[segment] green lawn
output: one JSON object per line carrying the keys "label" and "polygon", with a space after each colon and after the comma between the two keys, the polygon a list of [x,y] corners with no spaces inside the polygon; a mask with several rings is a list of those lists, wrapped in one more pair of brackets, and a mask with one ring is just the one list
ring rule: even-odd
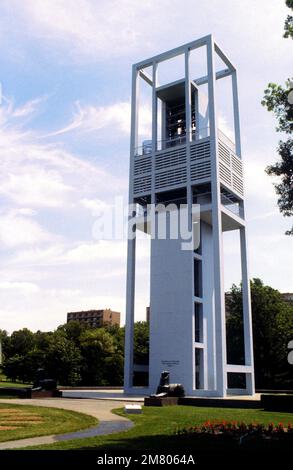
{"label": "green lawn", "polygon": [[32,385],[30,384],[25,384],[18,382],[1,381],[0,384],[0,388],[9,387],[15,387],[20,388],[29,387]]}
{"label": "green lawn", "polygon": [[[273,422],[278,423],[282,421],[283,423],[293,422],[293,413],[288,413],[266,412],[261,410],[208,408],[181,406],[169,407],[144,407],[142,415],[127,415],[136,425],[128,431],[105,436],[100,436],[89,438],[56,443],[51,445],[34,447],[34,449],[77,449],[122,450],[159,451],[168,448],[174,450],[178,449],[183,450],[190,450],[190,446],[193,441],[185,436],[175,436],[174,431],[178,428],[202,423],[208,420],[217,420],[221,419],[237,421],[267,423]],[[124,416],[124,412],[120,409],[114,411],[118,414]]]}
{"label": "green lawn", "polygon": [[0,388],[7,387],[19,387],[21,388],[31,386],[31,384],[26,384],[19,382],[12,382],[7,380],[6,376],[2,373],[0,373]]}
{"label": "green lawn", "polygon": [[39,407],[22,405],[8,404],[0,404],[0,442],[31,437],[71,432],[95,426],[98,422],[95,418],[85,414],[54,408]]}

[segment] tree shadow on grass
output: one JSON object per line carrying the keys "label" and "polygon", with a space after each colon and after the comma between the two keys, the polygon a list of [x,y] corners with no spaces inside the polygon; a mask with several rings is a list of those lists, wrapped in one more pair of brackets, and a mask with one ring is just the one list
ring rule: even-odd
{"label": "tree shadow on grass", "polygon": [[201,454],[212,457],[217,454],[231,452],[231,454],[245,454],[253,452],[263,453],[270,452],[279,453],[288,451],[292,449],[293,440],[249,439],[242,445],[239,444],[239,439],[234,439],[227,436],[218,435],[214,436],[210,435],[158,435],[154,436],[150,435],[144,435],[146,436],[122,438],[120,435],[117,439],[112,438],[111,442],[99,446],[83,447],[82,450],[90,450],[118,452],[129,452],[150,453],[154,454],[161,453],[197,454]]}

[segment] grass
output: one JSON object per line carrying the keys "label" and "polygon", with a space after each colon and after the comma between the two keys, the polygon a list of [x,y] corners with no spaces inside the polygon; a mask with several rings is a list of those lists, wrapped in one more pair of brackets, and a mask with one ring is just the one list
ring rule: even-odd
{"label": "grass", "polygon": [[18,388],[28,387],[32,385],[33,384],[27,384],[20,382],[12,382],[8,380],[7,380],[6,376],[2,373],[0,373],[0,388],[7,387],[20,387]]}
{"label": "grass", "polygon": [[96,425],[98,421],[95,418],[85,414],[61,409],[41,407],[10,404],[0,404],[0,442],[32,437],[56,434],[66,433],[88,428]]}
{"label": "grass", "polygon": [[[182,450],[190,450],[190,445],[195,443],[185,436],[178,436],[174,435],[174,431],[179,428],[203,423],[207,420],[232,420],[243,421],[248,423],[255,422],[267,424],[271,422],[279,423],[280,422],[288,423],[293,421],[293,413],[287,413],[267,412],[262,410],[209,408],[181,406],[171,406],[169,407],[145,407],[141,415],[126,415],[136,424],[133,428],[125,432],[104,436],[99,436],[90,438],[65,441],[45,446],[32,447],[33,449],[60,450],[85,449],[130,451],[134,450],[147,451],[162,451],[163,449]],[[114,410],[117,415],[126,416],[122,409]],[[201,443],[201,448],[204,443]]]}
{"label": "grass", "polygon": [[1,381],[0,384],[0,388],[8,387],[12,387],[23,388],[29,387],[32,385],[30,384],[26,384],[18,382]]}

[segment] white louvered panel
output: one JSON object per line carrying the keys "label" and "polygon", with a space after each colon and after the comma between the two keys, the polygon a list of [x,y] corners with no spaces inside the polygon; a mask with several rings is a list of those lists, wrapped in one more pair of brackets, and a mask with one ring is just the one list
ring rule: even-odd
{"label": "white louvered panel", "polygon": [[147,157],[140,158],[136,158],[134,162],[134,175],[137,176],[146,173],[151,172],[151,156],[147,156]]}
{"label": "white louvered panel", "polygon": [[200,142],[193,144],[191,144],[190,149],[190,156],[191,162],[201,159],[206,158],[210,158],[210,141],[208,140],[209,141]]}
{"label": "white louvered panel", "polygon": [[151,192],[151,175],[148,176],[140,177],[134,179],[133,190],[134,188],[134,194],[139,194],[144,193]]}
{"label": "white louvered panel", "polygon": [[223,161],[226,165],[230,166],[231,158],[231,154],[228,148],[225,146],[219,141],[219,159]]}
{"label": "white louvered panel", "polygon": [[233,185],[233,189],[242,195],[243,195],[243,182],[242,178],[240,178],[235,174],[233,172],[232,177]]}
{"label": "white louvered panel", "polygon": [[177,185],[186,183],[186,167],[182,167],[180,168],[176,168],[165,171],[162,171],[156,174],[155,179],[155,188],[157,189],[161,189],[165,187],[175,186]]}
{"label": "white louvered panel", "polygon": [[186,149],[184,146],[184,148],[156,154],[155,159],[155,170],[159,170],[173,166],[179,165],[186,164]]}
{"label": "white louvered panel", "polygon": [[242,178],[243,176],[243,171],[242,162],[238,157],[233,154],[232,155],[232,170],[236,173]]}
{"label": "white louvered panel", "polygon": [[231,186],[231,173],[230,168],[226,167],[222,162],[219,162],[219,170],[220,180],[222,180],[222,182],[230,186]]}
{"label": "white louvered panel", "polygon": [[193,182],[211,177],[211,166],[210,161],[211,160],[207,159],[206,160],[202,160],[195,163],[191,165],[190,171],[191,181]]}

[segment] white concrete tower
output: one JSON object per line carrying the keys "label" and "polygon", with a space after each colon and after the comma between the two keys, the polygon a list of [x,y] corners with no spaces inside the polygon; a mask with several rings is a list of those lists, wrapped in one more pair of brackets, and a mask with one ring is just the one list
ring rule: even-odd
{"label": "white concrete tower", "polygon": [[[171,383],[182,383],[189,396],[225,396],[229,393],[254,395],[254,373],[250,294],[247,260],[246,233],[238,99],[236,69],[211,36],[209,35],[133,65],[129,202],[137,204],[137,209],[132,212],[137,221],[134,230],[149,230],[149,224],[141,224],[148,204],[188,203],[190,225],[192,221],[191,205],[195,203],[200,204],[200,244],[197,250],[182,250],[182,239],[151,239],[150,282],[150,330],[149,381],[148,387],[140,389],[134,386],[133,378],[135,370],[133,355],[136,239],[128,240],[126,325],[125,354],[125,377],[124,390],[128,393],[154,393],[158,384],[161,371],[169,370]],[[227,364],[223,248],[223,231],[238,230],[240,241],[243,305],[243,328],[244,360],[236,364]],[[152,127],[151,138],[140,145],[138,129],[139,117],[139,85],[141,81],[149,86],[152,94]],[[234,138],[230,139],[221,131],[217,113],[219,101],[223,101],[223,97],[218,91],[217,85],[225,79],[230,87],[232,123]],[[174,67],[174,60],[182,61],[182,77],[160,85],[160,67]],[[204,63],[202,68],[198,64],[198,56]],[[196,74],[203,69],[206,73]]]}

